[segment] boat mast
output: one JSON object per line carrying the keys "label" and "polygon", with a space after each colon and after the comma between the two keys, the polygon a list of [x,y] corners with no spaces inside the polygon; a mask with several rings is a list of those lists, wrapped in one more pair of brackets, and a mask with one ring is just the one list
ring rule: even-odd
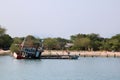
{"label": "boat mast", "polygon": [[26,40],[26,36],[21,44],[21,51],[24,46]]}

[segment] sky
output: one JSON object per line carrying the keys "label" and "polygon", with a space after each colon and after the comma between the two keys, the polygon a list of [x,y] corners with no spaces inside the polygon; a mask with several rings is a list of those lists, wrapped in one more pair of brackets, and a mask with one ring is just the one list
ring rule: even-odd
{"label": "sky", "polygon": [[33,35],[42,38],[51,37],[55,37],[70,38],[71,35],[75,35],[80,33],[83,34],[87,34],[94,33],[98,34],[102,37],[108,38],[115,35],[120,33],[120,0],[0,0],[0,25],[8,30],[7,31],[6,33],[13,37],[24,37],[28,35]]}

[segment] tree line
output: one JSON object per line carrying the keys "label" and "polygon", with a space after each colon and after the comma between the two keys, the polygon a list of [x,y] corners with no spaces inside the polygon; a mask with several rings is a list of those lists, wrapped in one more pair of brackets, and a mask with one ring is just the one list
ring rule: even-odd
{"label": "tree line", "polygon": [[76,50],[82,50],[95,51],[99,50],[104,51],[102,50],[107,51],[120,51],[120,34],[118,34],[114,36],[113,36],[110,38],[104,38],[99,36],[99,34],[91,33],[93,34],[79,34],[71,36],[71,41],[72,41],[74,45],[71,49]]}
{"label": "tree line", "polygon": [[[29,35],[27,36],[26,39],[25,45],[32,46],[39,42],[42,42],[42,44],[45,50],[77,50],[92,51],[99,51],[97,50],[104,51],[120,51],[120,34],[115,34],[117,35],[110,37],[112,38],[106,38],[100,37],[100,35],[98,34],[93,33],[89,34],[80,34],[72,35],[71,34],[70,39],[60,38],[61,37],[55,38],[44,38],[44,39],[33,37],[35,36]],[[0,49],[6,49],[17,50],[20,48],[16,48],[22,43],[25,38],[26,37],[18,37],[12,38],[10,35],[6,34],[6,29],[1,27],[0,25]]]}
{"label": "tree line", "polygon": [[13,39],[10,35],[6,34],[6,29],[1,27],[0,25],[0,49],[8,50],[13,42]]}

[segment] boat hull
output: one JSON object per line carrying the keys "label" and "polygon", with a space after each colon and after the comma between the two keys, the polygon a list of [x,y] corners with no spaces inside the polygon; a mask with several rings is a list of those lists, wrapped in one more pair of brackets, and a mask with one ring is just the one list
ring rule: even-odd
{"label": "boat hull", "polygon": [[25,58],[21,55],[18,55],[18,54],[14,52],[13,54],[14,58],[19,59],[23,59]]}
{"label": "boat hull", "polygon": [[29,54],[25,55],[22,55],[18,53],[18,54],[14,52],[13,54],[14,58],[19,59],[40,59],[41,55],[41,53],[34,55],[30,55],[32,54],[28,55]]}

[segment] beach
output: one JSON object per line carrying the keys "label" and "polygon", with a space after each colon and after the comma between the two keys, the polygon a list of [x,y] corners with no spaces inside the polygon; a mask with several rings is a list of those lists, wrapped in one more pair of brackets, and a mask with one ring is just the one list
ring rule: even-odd
{"label": "beach", "polygon": [[72,55],[78,55],[82,57],[120,57],[120,52],[116,52],[104,51],[65,51],[59,50],[61,51],[55,50],[48,50],[50,51],[46,50],[41,54],[44,55],[69,55],[67,54]]}
{"label": "beach", "polygon": [[0,49],[0,55],[5,55],[10,54],[10,50],[4,50]]}
{"label": "beach", "polygon": [[[43,50],[45,51],[41,54],[44,55],[69,55],[67,54],[72,55],[78,55],[82,57],[120,57],[120,52],[114,52],[110,51],[112,52],[108,51],[72,51],[58,50]],[[4,55],[11,54],[10,50],[0,50],[0,55]]]}

